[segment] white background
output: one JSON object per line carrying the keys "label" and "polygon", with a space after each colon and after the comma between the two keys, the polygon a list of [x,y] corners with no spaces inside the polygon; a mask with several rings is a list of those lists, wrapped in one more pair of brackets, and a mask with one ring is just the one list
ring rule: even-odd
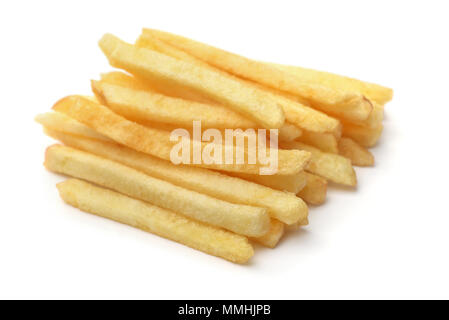
{"label": "white background", "polygon": [[[448,176],[449,84],[448,1],[221,1],[123,1],[3,1],[0,5],[0,69],[1,133],[0,298],[230,298],[263,299],[330,298],[449,298],[449,220],[447,180]],[[89,80],[110,69],[96,42],[105,32],[111,32],[128,41],[134,41],[143,26],[182,34],[258,59],[298,65],[344,74],[390,86],[395,90],[394,101],[387,105],[384,136],[375,150],[376,164],[375,168],[357,169],[359,187],[354,191],[331,189],[326,205],[311,209],[310,226],[297,234],[289,234],[275,251],[258,247],[252,262],[245,266],[236,265],[126,226],[83,213],[64,204],[58,197],[55,184],[64,178],[48,172],[42,167],[44,148],[53,142],[44,136],[33,118],[37,113],[48,111],[57,99],[69,94],[89,94]]]}

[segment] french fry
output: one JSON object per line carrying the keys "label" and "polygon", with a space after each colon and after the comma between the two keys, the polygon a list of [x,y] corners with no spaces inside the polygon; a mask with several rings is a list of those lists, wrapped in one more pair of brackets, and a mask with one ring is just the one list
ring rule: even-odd
{"label": "french fry", "polygon": [[183,99],[171,97],[149,91],[135,90],[124,87],[106,83],[99,81],[92,81],[92,88],[96,95],[101,97],[101,101],[115,112],[131,120],[144,124],[151,122],[160,122],[185,128],[192,127],[193,121],[201,121],[202,126],[209,128],[253,128],[258,127],[256,123],[248,119],[233,111],[217,105],[199,103]]}
{"label": "french fry", "polygon": [[303,150],[311,152],[312,156],[306,170],[322,177],[335,183],[353,187],[357,185],[356,175],[350,160],[342,156],[335,154],[323,152],[316,148],[297,141],[292,142],[287,142],[282,145],[284,148]]}
{"label": "french fry", "polygon": [[285,232],[285,224],[281,222],[274,219],[271,222],[270,226],[270,230],[264,236],[257,238],[252,238],[252,240],[261,244],[264,246],[271,248],[275,248],[284,234]]}
{"label": "french fry", "polygon": [[350,138],[356,142],[360,145],[367,148],[372,147],[377,143],[380,138],[381,134],[383,130],[382,124],[377,127],[372,128],[364,126],[361,126],[353,124],[345,123],[343,127],[343,135]]}
{"label": "french fry", "polygon": [[315,147],[325,152],[332,153],[338,153],[338,141],[335,135],[327,133],[318,133],[307,131],[303,131],[303,134],[297,140]]}
{"label": "french fry", "polygon": [[127,195],[184,215],[196,220],[229,230],[239,234],[256,237],[264,235],[269,229],[270,220],[266,209],[252,206],[234,204],[224,201],[180,187],[165,181],[152,177],[141,172],[116,162],[65,146],[55,145],[47,149],[44,166],[49,170],[92,182]]}
{"label": "french fry", "polygon": [[376,102],[381,105],[385,104],[393,98],[393,91],[392,89],[375,84],[351,78],[326,72],[313,70],[295,66],[291,66],[276,64],[271,64],[283,70],[296,75],[305,81],[311,83],[323,85],[331,88],[337,90],[350,91],[357,92]]}
{"label": "french fry", "polygon": [[221,200],[233,203],[266,208],[270,216],[288,224],[294,223],[307,217],[308,211],[307,207],[301,199],[291,194],[275,190],[240,179],[227,176],[211,170],[181,165],[177,166],[167,161],[145,154],[136,151],[114,143],[108,143],[63,133],[53,130],[46,130],[47,134],[68,146],[118,162],[156,178],[164,180],[184,188],[208,195]]}
{"label": "french fry", "polygon": [[344,137],[340,139],[338,147],[339,149],[339,154],[351,160],[351,163],[356,166],[374,166],[374,157],[370,151],[359,145],[354,141],[352,139]]}
{"label": "french fry", "polygon": [[[90,138],[103,140],[105,141],[112,142],[115,141],[103,135],[92,129],[80,122],[64,114],[56,111],[50,111],[36,116],[34,120],[47,128],[56,130],[68,133],[82,136]],[[147,125],[152,128],[167,131],[171,131],[177,128],[176,126],[172,126],[168,124],[157,123],[153,122],[148,122]],[[96,103],[99,103],[95,100],[90,100]],[[84,97],[83,98],[89,99],[92,97]]]}
{"label": "french fry", "polygon": [[362,126],[366,126],[370,128],[375,128],[381,126],[384,116],[384,107],[376,102],[373,102],[373,109],[370,115],[367,120],[358,122],[352,122],[353,124]]}
{"label": "french fry", "polygon": [[286,116],[286,120],[302,129],[319,133],[331,133],[337,136],[341,135],[341,123],[337,119],[329,117],[325,114],[280,95],[273,95],[273,96],[282,106]]}
{"label": "french fry", "polygon": [[[170,154],[172,147],[177,143],[170,140],[170,132],[154,128],[147,127],[128,120],[116,114],[106,107],[97,103],[84,98],[80,96],[69,96],[58,101],[53,107],[53,109],[75,119],[102,134],[119,143],[127,146],[135,150],[150,154],[166,160],[170,160]],[[305,166],[311,156],[306,152],[292,152],[288,150],[278,150],[278,170],[276,174],[284,175],[295,174],[301,171]],[[252,164],[245,163],[241,164],[237,164],[235,160],[233,164],[225,164],[224,159],[221,164],[208,164],[202,163],[197,165],[203,167],[226,171],[234,171],[255,174],[259,174],[259,170],[263,165],[259,162]],[[202,149],[206,145],[202,143]]]}
{"label": "french fry", "polygon": [[296,230],[302,227],[309,225],[309,221],[308,218],[291,225],[286,225],[285,228],[287,230]]}
{"label": "french fry", "polygon": [[215,227],[191,220],[183,216],[139,200],[134,199],[113,191],[99,187],[77,179],[69,179],[57,185],[60,196],[67,203],[83,211],[126,224],[177,242],[209,254],[237,263],[245,263],[253,256],[254,251],[247,238]]}
{"label": "french fry", "polygon": [[235,75],[261,84],[271,88],[289,93],[300,97],[306,100],[314,107],[326,112],[341,116],[345,119],[361,121],[366,120],[371,112],[372,106],[369,100],[357,92],[348,92],[337,90],[315,83],[308,82],[296,75],[265,63],[253,60],[183,37],[158,30],[144,29],[142,34],[150,37],[154,37],[188,53],[201,60],[225,71]]}
{"label": "french fry", "polygon": [[309,221],[308,217],[298,223],[298,227],[306,226],[309,225]]}
{"label": "french fry", "polygon": [[111,142],[112,140],[79,122],[75,119],[71,118],[64,114],[59,112],[54,111],[40,114],[35,117],[35,121],[47,128],[57,130],[63,128],[66,132],[87,137]]}
{"label": "french fry", "polygon": [[293,175],[272,176],[266,175],[255,175],[239,173],[228,173],[231,175],[249,181],[272,188],[277,190],[284,191],[296,194],[306,185],[306,178],[305,173],[306,172],[302,171],[297,174]]}
{"label": "french fry", "polygon": [[327,188],[327,180],[316,175],[306,172],[307,180],[306,186],[298,193],[299,198],[300,197],[309,204],[314,205],[320,205],[324,203],[326,198]]}
{"label": "french fry", "polygon": [[242,114],[255,121],[265,128],[280,128],[284,122],[284,114],[282,109],[275,100],[261,90],[257,91],[250,87],[229,78],[222,77],[220,74],[199,66],[175,59],[152,50],[135,47],[122,41],[114,36],[107,34],[98,43],[112,66],[124,69],[129,72],[154,82],[165,83],[165,84],[200,93]]}
{"label": "french fry", "polygon": [[279,129],[279,139],[282,141],[293,141],[300,137],[302,135],[303,131],[299,128],[291,123],[285,122],[283,126]]}
{"label": "french fry", "polygon": [[100,80],[101,82],[119,86],[136,90],[151,91],[156,90],[146,82],[133,76],[134,75],[127,74],[121,71],[111,71],[113,72],[103,73],[100,76]]}
{"label": "french fry", "polygon": [[132,75],[119,71],[114,71],[112,72],[104,73],[100,75],[100,81],[102,82],[129,88],[135,90],[139,90],[155,92],[171,97],[180,98],[205,104],[209,104],[221,105],[210,98],[208,98],[200,93],[186,90],[175,86],[170,86],[148,80],[137,75]]}
{"label": "french fry", "polygon": [[[121,72],[109,72],[111,73],[102,74],[101,77],[100,83],[108,84],[134,90],[155,92],[149,85],[145,84],[145,81]],[[256,124],[248,119],[241,116],[228,109],[224,110],[232,115],[228,116],[224,115],[224,118],[232,118],[228,121],[235,121],[222,128],[257,128]],[[298,127],[286,121],[283,126],[279,130],[279,139],[282,141],[292,141],[301,136],[302,130]],[[204,107],[206,106],[213,110],[218,110],[219,115],[223,113],[223,107],[213,103],[204,103],[192,101],[187,101],[181,98],[184,103],[196,105],[197,104]],[[96,95],[103,104],[107,105],[107,101],[99,94]],[[237,119],[234,115],[238,117],[243,119]],[[216,128],[221,128],[220,124]],[[154,126],[153,122],[150,126]],[[188,127],[191,127],[191,122]],[[200,98],[198,100],[205,100]],[[173,99],[178,101],[179,99]]]}
{"label": "french fry", "polygon": [[[262,90],[278,103],[283,108],[286,120],[299,128],[315,132],[329,132],[338,135],[341,130],[341,126],[338,120],[330,117],[323,113],[298,102],[296,98],[292,99],[273,89],[265,87],[259,84],[239,78],[214,67],[195,57],[188,54],[187,53],[157,39],[143,34],[136,42],[136,46],[158,51],[163,54],[170,56],[179,60],[187,62],[220,74],[224,77],[228,78],[240,83],[245,86],[249,86],[254,90],[258,91]],[[178,91],[168,87],[168,94],[177,95],[183,97],[188,98]],[[203,101],[204,97],[199,96],[191,98],[199,101]]]}

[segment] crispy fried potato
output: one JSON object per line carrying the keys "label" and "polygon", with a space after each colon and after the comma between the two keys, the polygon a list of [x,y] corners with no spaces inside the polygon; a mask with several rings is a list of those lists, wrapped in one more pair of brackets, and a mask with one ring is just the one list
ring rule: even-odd
{"label": "crispy fried potato", "polygon": [[303,131],[303,135],[296,140],[303,142],[310,145],[315,147],[325,152],[332,153],[338,153],[338,141],[336,137],[332,134],[326,133],[318,133],[307,131]]}
{"label": "crispy fried potato", "polygon": [[152,128],[144,127],[128,120],[114,113],[106,107],[97,103],[87,100],[80,96],[70,96],[60,100],[53,106],[53,110],[60,112],[78,121],[99,133],[104,135],[115,141],[138,150],[152,154],[161,158],[168,159],[172,145],[167,143],[169,137],[167,132]]}
{"label": "crispy fried potato", "polygon": [[[239,78],[214,67],[195,57],[190,55],[185,52],[155,38],[143,34],[137,41],[136,44],[139,47],[155,50],[161,53],[186,62],[193,64],[220,74],[224,77],[238,82],[245,86],[249,86],[258,91],[262,90],[278,103],[283,108],[286,120],[299,128],[315,132],[330,132],[337,135],[341,132],[341,126],[338,120],[330,117],[323,113],[298,102],[296,98],[293,99],[275,90],[250,81]],[[184,96],[182,92],[176,91],[168,87],[168,94],[179,95],[182,97],[189,98]],[[193,97],[192,99],[203,101],[204,97]]]}
{"label": "crispy fried potato", "polygon": [[[258,184],[266,186],[277,190],[284,191],[296,194],[306,185],[306,178],[305,173],[306,172],[302,171],[297,174],[293,175],[272,176],[266,175],[255,175],[239,173],[230,173],[228,174],[245,180],[254,182]],[[289,224],[288,222],[285,223]]]}
{"label": "crispy fried potato", "polygon": [[283,70],[294,74],[307,82],[326,86],[336,90],[357,92],[382,105],[391,100],[393,96],[393,91],[392,89],[375,84],[351,78],[326,72],[313,70],[295,66],[291,66],[276,64],[271,64]]}
{"label": "crispy fried potato", "polygon": [[215,256],[237,263],[245,263],[253,256],[254,251],[247,238],[215,227],[191,220],[183,216],[139,200],[134,199],[113,191],[99,187],[77,179],[69,179],[57,185],[60,196],[67,203],[83,211],[129,225],[174,241]]}
{"label": "crispy fried potato", "polygon": [[307,181],[306,185],[297,195],[309,204],[314,205],[320,205],[324,203],[326,198],[327,188],[327,180],[316,175],[306,172]]}
{"label": "crispy fried potato", "polygon": [[[184,61],[221,74],[223,76],[253,87],[259,89],[266,90],[253,82],[247,81],[232,75],[220,69],[216,68],[205,62],[177,48],[170,45],[169,44],[147,34],[141,34],[135,42],[135,46],[146,49],[153,50],[181,61]],[[172,87],[158,87],[162,92],[168,95],[174,96],[201,102],[209,102],[214,101],[199,93],[184,92]],[[143,78],[143,82],[147,83]]]}
{"label": "crispy fried potato", "polygon": [[103,73],[100,76],[100,80],[101,82],[119,86],[128,88],[130,89],[146,91],[155,91],[155,89],[146,82],[141,79],[137,78],[133,75],[127,74],[121,71],[111,71],[113,72]]}
{"label": "crispy fried potato", "polygon": [[356,125],[354,124],[345,123],[343,126],[343,136],[350,138],[356,142],[360,145],[367,148],[372,147],[377,143],[380,138],[381,134],[383,130],[383,125],[379,125],[378,127],[371,128],[369,127]]}
{"label": "crispy fried potato", "polygon": [[[231,115],[223,115],[224,120],[233,121],[233,122],[221,127],[222,120],[218,123],[217,128],[256,128],[257,126],[254,122],[228,109],[214,103],[203,103],[181,98],[175,99],[173,100],[178,100],[182,99],[183,102],[188,104],[204,106],[208,107],[213,110],[218,110],[218,114],[222,114],[224,110]],[[102,84],[109,84],[114,86],[118,86],[132,90],[149,91],[154,93],[153,89],[142,80],[127,74],[120,72],[109,72],[111,73],[102,74],[100,82]],[[292,141],[301,136],[302,130],[298,127],[286,121],[283,126],[279,130],[279,139],[282,141]],[[99,94],[97,96],[101,103],[107,105],[107,101]],[[154,126],[156,124],[152,122],[150,126]],[[191,122],[187,127],[187,128],[192,126]],[[215,114],[212,118],[217,118]]]}
{"label": "crispy fried potato", "polygon": [[[116,114],[106,107],[97,103],[84,98],[80,96],[69,96],[58,101],[53,107],[53,109],[69,116],[117,142],[138,151],[153,155],[166,160],[170,160],[170,154],[172,147],[177,143],[170,140],[170,132],[154,128],[149,128],[128,120]],[[301,171],[305,166],[310,158],[310,154],[306,152],[294,152],[287,150],[278,150],[278,170],[276,174],[283,175],[295,174]],[[235,160],[233,164],[224,164],[224,158],[221,164],[208,164],[202,163],[196,165],[219,170],[241,172],[255,174],[259,174],[259,169],[265,166],[259,162],[255,164],[237,164]],[[203,143],[202,149],[208,144]],[[234,151],[234,157],[238,153]],[[266,152],[270,152],[268,148]],[[192,152],[189,153],[193,156]]]}
{"label": "crispy fried potato", "polygon": [[338,147],[339,149],[339,154],[351,160],[351,163],[356,166],[374,166],[374,157],[370,151],[359,145],[354,141],[352,139],[344,137],[340,139]]}
{"label": "crispy fried potato", "polygon": [[291,225],[285,225],[285,229],[288,230],[296,230],[302,227],[309,225],[309,221],[307,217],[306,219],[303,220]]}
{"label": "crispy fried potato", "polygon": [[341,133],[341,123],[337,119],[330,117],[323,113],[313,109],[307,106],[280,95],[272,94],[273,98],[277,100],[279,104],[283,107],[287,121],[299,127],[299,128],[313,132],[322,133],[331,133],[337,136]]}
{"label": "crispy fried potato", "polygon": [[220,105],[220,104],[210,98],[208,98],[198,92],[189,91],[175,86],[164,85],[164,83],[160,83],[148,80],[137,75],[130,75],[121,71],[114,71],[107,73],[101,74],[100,78],[102,82],[129,88],[135,90],[139,90],[155,92],[171,97],[180,98],[201,103]]}
{"label": "crispy fried potato", "polygon": [[180,187],[165,181],[152,177],[141,172],[116,162],[65,146],[55,145],[47,149],[44,165],[48,170],[86,180],[161,207],[187,216],[193,219],[219,227],[244,235],[256,237],[266,234],[269,228],[270,218],[265,208],[234,204],[224,201]]}
{"label": "crispy fried potato", "polygon": [[303,220],[298,223],[298,227],[306,226],[309,225],[309,221],[308,216],[307,218]]}
{"label": "crispy fried potato", "polygon": [[175,98],[149,91],[135,90],[124,87],[106,83],[101,81],[92,81],[92,88],[96,95],[101,97],[101,101],[115,112],[131,120],[144,124],[151,122],[160,122],[185,128],[191,127],[194,121],[201,121],[201,126],[209,128],[253,128],[258,127],[256,123],[229,109],[216,105],[200,103],[178,98]]}
{"label": "crispy fried potato", "polygon": [[88,127],[76,120],[64,114],[59,112],[54,111],[40,114],[35,117],[35,121],[39,123],[45,127],[50,129],[59,130],[63,129],[66,132],[92,138],[110,142],[114,141],[105,136]]}
{"label": "crispy fried potato", "polygon": [[182,50],[207,63],[237,76],[256,82],[274,89],[286,92],[300,97],[306,100],[315,108],[343,117],[348,120],[354,120],[361,121],[366,120],[371,112],[372,108],[370,101],[357,92],[348,92],[337,90],[315,83],[311,83],[294,74],[272,66],[265,63],[253,60],[189,39],[162,31],[149,29],[144,29],[142,35],[150,37],[154,37]]}
{"label": "crispy fried potato", "polygon": [[300,137],[301,136],[303,131],[301,129],[294,125],[288,122],[285,122],[283,126],[279,129],[279,139],[282,141],[293,141]]}
{"label": "crispy fried potato", "polygon": [[153,82],[157,82],[200,93],[242,114],[255,121],[265,128],[280,128],[284,122],[284,113],[278,103],[262,90],[257,91],[250,87],[205,68],[163,55],[156,51],[137,47],[126,43],[114,36],[107,34],[100,40],[99,45],[111,64]]}
{"label": "crispy fried potato", "polygon": [[284,223],[281,222],[274,219],[271,222],[270,229],[267,233],[267,234],[261,237],[255,238],[251,239],[265,246],[271,248],[275,248],[284,234],[285,232],[285,227]]}
{"label": "crispy fried potato", "polygon": [[318,175],[335,183],[350,186],[354,186],[357,184],[356,175],[350,160],[340,155],[323,152],[316,148],[300,142],[295,141],[293,142],[287,142],[282,145],[284,148],[303,150],[311,152],[312,156],[310,161],[306,169],[307,171]]}
{"label": "crispy fried potato", "polygon": [[[39,115],[35,117],[35,121],[39,123],[46,128],[55,130],[84,137],[101,140],[109,142],[113,142],[115,141],[101,134],[82,123],[62,113],[55,111],[51,111]],[[161,130],[170,131],[176,129],[176,127],[159,123],[151,123],[150,127]]]}
{"label": "crispy fried potato", "polygon": [[[302,220],[307,217],[308,211],[307,207],[301,199],[291,194],[275,190],[237,178],[227,176],[211,170],[173,164],[167,161],[112,143],[106,143],[47,129],[47,134],[68,146],[94,154],[126,165],[149,175],[169,182],[187,189],[208,195],[228,202],[266,208],[270,216],[289,224]],[[278,176],[272,176],[275,180]]]}
{"label": "crispy fried potato", "polygon": [[358,122],[353,122],[353,124],[364,126],[366,126],[370,128],[376,128],[382,125],[382,122],[384,118],[384,107],[376,102],[373,102],[373,109],[370,115],[367,120]]}

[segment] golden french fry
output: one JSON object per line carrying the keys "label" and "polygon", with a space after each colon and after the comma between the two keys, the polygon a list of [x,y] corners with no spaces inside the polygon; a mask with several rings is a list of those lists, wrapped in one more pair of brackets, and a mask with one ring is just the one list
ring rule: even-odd
{"label": "golden french fry", "polygon": [[113,191],[99,187],[77,179],[69,179],[57,185],[60,196],[67,203],[83,211],[129,225],[174,241],[215,256],[237,263],[245,263],[253,256],[254,251],[247,238],[215,227],[191,220],[183,216],[139,200],[134,199]]}
{"label": "golden french fry", "polygon": [[309,221],[307,217],[306,219],[303,220],[291,225],[285,225],[286,230],[296,230],[302,227],[309,225]]}
{"label": "golden french fry", "polygon": [[103,73],[100,76],[100,82],[107,83],[128,88],[136,90],[151,91],[156,90],[146,82],[141,79],[135,77],[135,76],[127,74],[121,71],[111,71],[113,72]]}
{"label": "golden french fry", "polygon": [[[257,175],[238,173],[230,173],[228,174],[245,180],[254,182],[258,184],[266,186],[277,190],[284,191],[296,194],[306,185],[306,178],[305,173],[306,172],[302,171],[297,174],[293,175],[272,176],[266,175]],[[285,223],[289,224],[288,222]]]}
{"label": "golden french fry", "polygon": [[307,218],[303,220],[298,223],[298,227],[305,226],[309,225],[309,221],[308,216]]}
{"label": "golden french fry", "polygon": [[152,177],[141,172],[116,162],[65,146],[55,145],[47,149],[44,166],[49,170],[89,181],[161,207],[187,216],[193,219],[219,227],[244,235],[256,237],[264,235],[269,229],[270,220],[266,209],[252,206],[234,204],[186,189],[156,178]]}
{"label": "golden french fry", "polygon": [[350,160],[342,156],[335,154],[323,152],[316,148],[300,142],[296,141],[292,142],[285,142],[282,146],[286,148],[309,151],[312,155],[312,156],[306,170],[322,177],[335,183],[350,186],[354,186],[357,184],[356,175]]}
{"label": "golden french fry", "polygon": [[156,51],[137,47],[124,42],[113,35],[107,34],[100,40],[99,45],[111,64],[116,67],[122,68],[129,72],[154,82],[162,83],[202,94],[250,118],[266,128],[280,128],[284,122],[284,114],[282,108],[267,94],[261,90],[257,91],[250,87],[205,68],[163,55]]}
{"label": "golden french fry", "polygon": [[372,147],[377,143],[380,137],[383,130],[382,124],[377,127],[372,128],[364,126],[361,126],[353,124],[345,123],[343,126],[343,136],[350,138],[356,142],[360,145],[367,148]]}
{"label": "golden french fry", "polygon": [[246,58],[196,41],[162,31],[149,29],[144,29],[142,35],[156,38],[184,51],[189,54],[227,72],[263,85],[298,96],[306,100],[314,107],[327,112],[344,117],[345,119],[361,121],[366,120],[371,112],[372,108],[370,101],[357,92],[348,92],[337,90],[315,83],[311,83],[290,72],[286,72],[280,69],[265,63]]}
{"label": "golden french fry", "polygon": [[339,149],[339,154],[351,160],[351,163],[356,166],[374,166],[374,157],[370,151],[359,145],[354,141],[352,139],[344,137],[340,139],[338,147]]}
{"label": "golden french fry", "polygon": [[[102,140],[110,142],[115,141],[101,134],[82,123],[60,112],[55,111],[51,111],[43,114],[40,114],[35,117],[35,121],[47,128],[56,130],[85,137]],[[152,122],[148,122],[148,126],[155,129],[167,131],[172,131],[178,127],[165,124]],[[95,100],[90,100],[96,103],[99,103]]]}
{"label": "golden french fry", "polygon": [[[259,84],[239,78],[212,66],[197,58],[190,55],[183,51],[169,45],[152,37],[149,37],[144,34],[136,42],[136,46],[158,51],[161,53],[186,62],[193,64],[220,74],[224,77],[240,83],[245,86],[249,86],[254,90],[258,91],[262,90],[267,94],[283,108],[286,120],[292,124],[302,129],[317,132],[329,132],[338,135],[341,130],[341,126],[338,120],[330,117],[323,113],[298,102],[296,98],[293,99],[273,89],[265,87]],[[170,87],[164,90],[168,94],[189,98],[182,93]],[[193,97],[190,94],[190,98],[200,101],[204,101],[204,97],[199,96]],[[164,88],[160,88],[162,91]]]}
{"label": "golden french fry", "polygon": [[317,148],[325,152],[332,153],[338,153],[338,141],[334,134],[326,133],[319,133],[307,131],[303,131],[303,135],[296,140],[308,144]]}
{"label": "golden french fry", "polygon": [[279,129],[279,139],[282,141],[293,141],[300,137],[302,135],[303,131],[298,127],[288,122],[285,122],[283,126]]}
{"label": "golden french fry", "polygon": [[393,96],[393,91],[392,89],[375,84],[351,78],[326,72],[313,70],[295,66],[291,66],[276,64],[271,64],[283,70],[296,75],[305,81],[311,83],[323,85],[331,88],[337,90],[357,92],[382,105],[391,100]]}
{"label": "golden french fry", "polygon": [[273,95],[273,96],[282,106],[286,116],[286,120],[302,129],[319,133],[331,133],[337,136],[341,135],[341,123],[336,119],[330,117],[323,113],[318,111],[280,95]]}
{"label": "golden french fry", "polygon": [[358,122],[352,122],[353,124],[362,126],[366,126],[370,128],[375,128],[381,126],[384,116],[384,107],[376,102],[373,102],[373,110],[367,120]]}
{"label": "golden french fry", "polygon": [[54,111],[40,114],[35,117],[35,121],[47,128],[57,130],[63,128],[67,132],[87,137],[111,142],[112,140],[90,128],[81,123],[75,119],[71,118],[64,114],[59,112]]}
{"label": "golden french fry", "polygon": [[92,81],[92,88],[96,95],[101,97],[101,101],[115,112],[131,120],[144,124],[151,122],[160,122],[185,128],[192,127],[194,121],[201,121],[201,125],[208,128],[253,128],[258,127],[256,123],[229,109],[216,105],[200,103],[178,98],[175,98],[149,91],[136,90],[99,81]]}
{"label": "golden french fry", "polygon": [[307,180],[306,186],[297,194],[300,197],[309,204],[314,205],[319,205],[325,202],[327,190],[327,180],[316,175],[306,172]]}
{"label": "golden french fry", "polygon": [[157,51],[176,58],[182,60],[187,61],[193,63],[198,63],[204,66],[208,65],[207,63],[188,53],[157,38],[143,31],[142,33],[135,42],[135,45],[145,48]]}
{"label": "golden french fry", "polygon": [[[254,122],[232,111],[214,103],[204,103],[178,98],[169,98],[168,100],[175,99],[178,105],[180,99],[182,102],[187,104],[187,108],[191,105],[195,106],[199,104],[202,108],[207,107],[213,110],[217,110],[219,115],[223,114],[223,110],[230,114],[222,117],[229,122],[234,121],[223,126],[220,120],[216,126],[218,128],[255,128],[258,126]],[[102,84],[107,84],[115,86],[118,86],[132,90],[147,91],[154,93],[153,89],[145,83],[145,81],[121,72],[111,72],[106,74],[102,74],[100,82]],[[286,121],[283,126],[279,130],[279,139],[282,141],[291,141],[296,139],[302,134],[302,130],[296,126]],[[102,104],[108,105],[107,101],[98,93],[97,96]],[[190,122],[187,127],[191,127],[192,123]],[[217,118],[217,114],[210,118]],[[206,111],[206,115],[210,113],[210,111]],[[155,126],[154,122],[149,126]],[[94,90],[97,85],[98,82],[94,86]],[[174,130],[176,127],[172,127]]]}
{"label": "golden french fry", "polygon": [[[52,130],[46,130],[47,134],[68,146],[81,150],[118,162],[152,176],[169,182],[184,188],[208,195],[228,202],[266,208],[270,216],[288,224],[307,218],[308,209],[302,200],[293,194],[282,192],[240,179],[221,174],[217,172],[206,169],[179,165],[178,167],[167,161],[156,158],[113,143],[107,143],[68,134]],[[272,176],[275,180],[278,176]]]}
{"label": "golden french fry", "polygon": [[272,219],[269,231],[264,236],[256,238],[251,239],[267,247],[272,248],[276,247],[280,240],[284,234],[285,230],[285,225],[281,222],[274,219]]}
{"label": "golden french fry", "polygon": [[117,85],[136,90],[150,91],[159,93],[168,96],[197,102],[206,104],[210,104],[221,105],[210,98],[208,98],[200,93],[183,89],[175,86],[165,85],[162,83],[148,80],[137,75],[130,75],[121,71],[114,71],[107,73],[101,74],[100,78],[102,82]]}
{"label": "golden french fry", "polygon": [[[166,160],[170,160],[170,154],[172,149],[176,142],[170,140],[170,132],[154,128],[147,127],[128,120],[121,116],[116,114],[108,108],[95,102],[91,101],[80,96],[69,96],[58,101],[53,107],[53,109],[75,119],[102,134],[121,144],[125,145],[135,150],[150,154]],[[283,175],[295,174],[301,171],[305,166],[310,158],[310,154],[306,152],[294,152],[287,150],[278,150],[278,169],[276,174]],[[211,164],[202,163],[194,165],[219,170],[241,172],[255,174],[259,174],[259,170],[266,166],[258,161],[254,164],[242,163],[225,164],[223,154],[222,157],[222,164],[211,163]],[[207,144],[203,143],[201,147],[203,151]],[[241,150],[247,154],[248,150]],[[238,153],[234,151],[234,157]],[[190,147],[194,144],[190,142]],[[266,153],[270,153],[269,148]],[[192,151],[189,155],[193,156]]]}

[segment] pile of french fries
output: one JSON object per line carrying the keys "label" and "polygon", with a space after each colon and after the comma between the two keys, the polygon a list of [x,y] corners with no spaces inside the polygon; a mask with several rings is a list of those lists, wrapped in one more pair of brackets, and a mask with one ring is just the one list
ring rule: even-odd
{"label": "pile of french fries", "polygon": [[[333,74],[303,68],[256,61],[187,38],[156,30],[145,29],[133,45],[107,33],[98,43],[112,66],[124,70],[102,74],[100,80],[91,81],[93,96],[72,95],[59,100],[48,113],[38,115],[35,120],[43,126],[45,134],[63,143],[48,147],[44,165],[48,170],[72,177],[57,185],[61,197],[67,203],[84,211],[127,224],[236,263],[246,263],[254,255],[253,242],[273,249],[287,231],[308,225],[308,205],[319,205],[325,202],[328,182],[355,188],[357,181],[353,166],[373,166],[375,157],[366,149],[376,144],[381,134],[384,104],[392,99],[392,90],[382,86]],[[170,152],[174,144],[169,134],[175,127],[191,130],[193,121],[201,121],[202,128],[233,129],[278,129],[278,171],[273,175],[260,175],[261,163],[231,164],[202,163],[175,165],[170,160]]]}

